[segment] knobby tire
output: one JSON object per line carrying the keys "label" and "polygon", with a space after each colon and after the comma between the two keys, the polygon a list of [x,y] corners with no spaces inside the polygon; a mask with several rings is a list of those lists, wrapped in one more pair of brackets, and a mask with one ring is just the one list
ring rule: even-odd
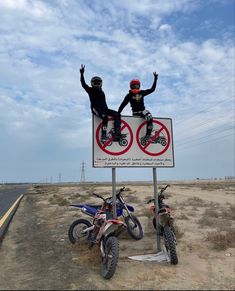
{"label": "knobby tire", "polygon": [[[74,244],[80,240],[79,238],[75,237],[74,232],[77,226],[79,225],[83,225],[82,228],[84,229],[93,225],[88,220],[84,219],[77,219],[79,220],[75,220],[70,226],[68,232],[68,236],[71,243]],[[90,233],[89,231],[86,235],[85,233],[84,236],[81,237],[84,238],[87,240],[89,237]],[[84,239],[83,240],[84,242]]]}
{"label": "knobby tire", "polygon": [[170,257],[170,262],[175,265],[178,264],[178,257],[176,251],[176,245],[173,232],[169,226],[165,226],[164,229],[164,234],[165,246],[168,253]]}
{"label": "knobby tire", "polygon": [[[139,240],[143,238],[143,230],[141,224],[137,218],[133,215],[131,216],[127,216],[123,219],[125,219],[126,227],[127,225],[127,230],[129,234],[133,239],[138,240]],[[133,225],[135,222],[136,226],[133,230]],[[135,232],[136,228],[138,230],[136,234]]]}
{"label": "knobby tire", "polygon": [[109,279],[114,275],[116,268],[118,260],[119,254],[119,242],[117,238],[113,236],[110,236],[105,242],[104,244],[105,258],[102,258],[102,271],[101,271],[103,278],[108,279]]}

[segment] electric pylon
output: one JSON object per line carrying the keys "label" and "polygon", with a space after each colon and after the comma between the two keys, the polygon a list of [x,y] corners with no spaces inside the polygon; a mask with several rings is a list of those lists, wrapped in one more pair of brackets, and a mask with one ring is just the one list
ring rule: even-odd
{"label": "electric pylon", "polygon": [[86,162],[82,161],[81,172],[81,177],[80,182],[82,182],[80,183],[85,182],[85,163]]}

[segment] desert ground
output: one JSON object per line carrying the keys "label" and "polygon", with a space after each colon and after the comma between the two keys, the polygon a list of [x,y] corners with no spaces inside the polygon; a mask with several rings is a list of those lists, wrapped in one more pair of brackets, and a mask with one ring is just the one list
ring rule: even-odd
{"label": "desert ground", "polygon": [[[119,237],[120,249],[119,259],[115,275],[109,280],[103,279],[100,274],[100,251],[95,247],[91,250],[86,246],[73,245],[69,242],[67,233],[69,225],[77,218],[92,219],[69,205],[76,202],[99,203],[92,193],[94,192],[105,197],[111,196],[112,185],[94,183],[90,184],[40,185],[32,185],[22,200],[18,209],[0,246],[0,290],[135,290],[235,290],[235,237],[234,233],[235,207],[235,180],[197,180],[193,181],[177,181],[167,182],[171,186],[166,190],[167,202],[172,208],[177,232],[177,250],[179,261],[178,265],[172,265],[166,262],[143,262],[131,260],[129,256],[135,255],[156,253],[156,234],[152,225],[152,217],[146,203],[148,199],[153,197],[153,185],[149,183],[118,183],[117,189],[125,185],[127,191],[123,195],[127,202],[135,207],[135,215],[139,218],[144,230],[144,238],[138,241],[133,240],[126,231]],[[158,182],[158,190],[167,183]]]}

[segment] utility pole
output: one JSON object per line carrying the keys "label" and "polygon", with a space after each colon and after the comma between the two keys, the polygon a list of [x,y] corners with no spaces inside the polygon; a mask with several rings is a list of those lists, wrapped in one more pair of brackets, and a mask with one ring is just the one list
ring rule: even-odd
{"label": "utility pole", "polygon": [[61,183],[61,173],[59,173],[59,178],[58,176],[59,180],[59,183]]}
{"label": "utility pole", "polygon": [[82,161],[81,172],[81,177],[80,181],[81,183],[85,182],[85,163],[86,162]]}

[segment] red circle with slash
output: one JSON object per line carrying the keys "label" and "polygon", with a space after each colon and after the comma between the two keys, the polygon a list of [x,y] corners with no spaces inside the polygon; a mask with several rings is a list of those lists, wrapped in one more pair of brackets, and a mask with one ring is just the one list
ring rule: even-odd
{"label": "red circle with slash", "polygon": [[[143,122],[139,127],[137,130],[136,135],[136,137],[137,143],[141,150],[148,155],[154,156],[158,156],[164,154],[162,153],[166,152],[170,145],[170,135],[168,130],[166,126],[160,122],[156,120],[153,120],[152,122],[158,125],[160,128],[151,138],[143,147],[140,142],[140,137],[139,139],[140,132],[144,125],[145,127],[147,123],[147,121]],[[166,134],[167,138],[167,143],[163,150],[162,150],[159,152],[151,152],[147,150],[148,146],[152,143],[150,142],[159,136],[159,135],[163,130]]]}
{"label": "red circle with slash", "polygon": [[[130,141],[128,146],[124,149],[122,151],[114,152],[110,150],[107,150],[106,146],[107,147],[113,141],[113,137],[112,137],[103,144],[100,142],[99,137],[99,132],[101,131],[102,125],[102,121],[100,124],[97,128],[96,133],[96,141],[100,148],[106,153],[110,155],[121,155],[125,153],[129,150],[132,145],[133,141],[133,133],[130,126],[126,121],[122,120],[121,121],[121,132],[126,128],[127,128],[130,134]],[[108,119],[110,120],[108,121],[112,121],[115,119],[112,117]]]}

